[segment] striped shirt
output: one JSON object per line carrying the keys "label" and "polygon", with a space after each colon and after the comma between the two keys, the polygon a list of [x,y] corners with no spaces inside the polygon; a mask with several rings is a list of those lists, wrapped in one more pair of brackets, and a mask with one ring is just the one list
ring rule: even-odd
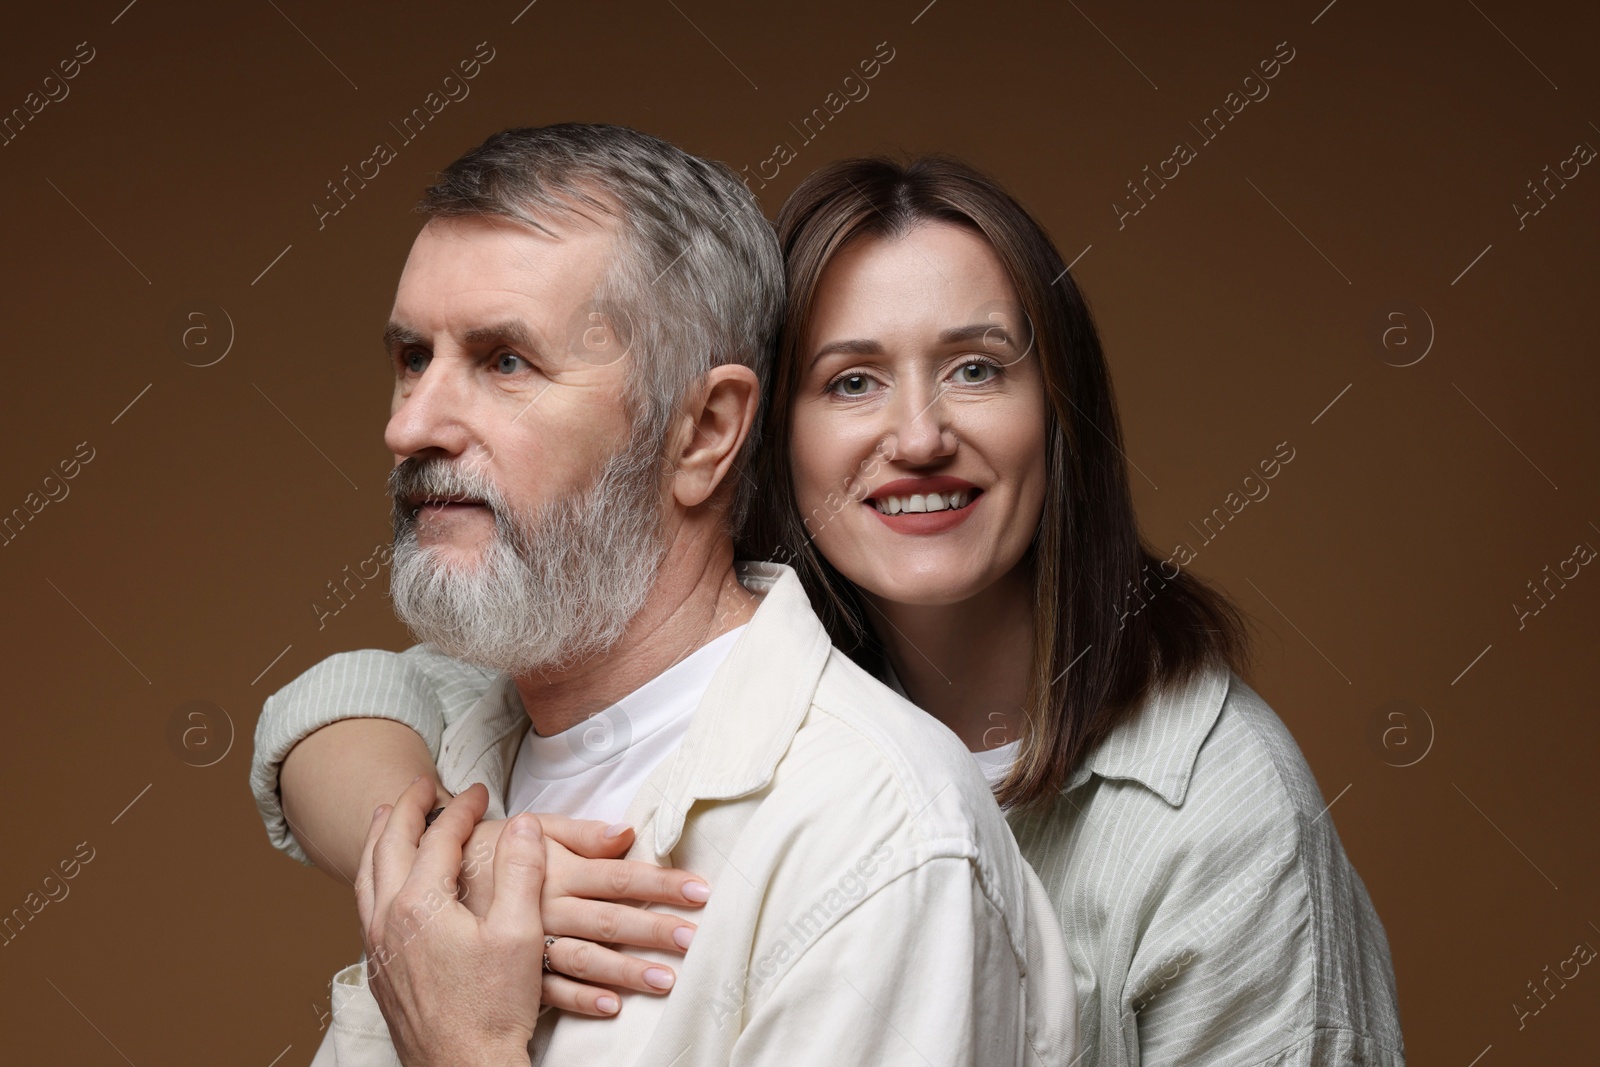
{"label": "striped shirt", "polygon": [[[1192,683],[1155,694],[1086,758],[1050,809],[1008,817],[1019,846],[1046,888],[1068,943],[1077,991],[1080,1064],[1110,1067],[1229,1064],[1244,1067],[1404,1063],[1394,978],[1385,934],[1366,891],[1344,852],[1314,777],[1286,728],[1261,697],[1234,673],[1218,666]],[[256,734],[251,784],[273,845],[309,863],[284,822],[277,792],[278,768],[293,744],[322,725],[349,716],[386,716],[414,727],[438,757],[444,728],[474,706],[498,677],[418,645],[399,653],[367,650],[331,656],[266,701]]]}
{"label": "striped shirt", "polygon": [[1048,891],[1068,940],[1077,983],[1081,1056],[1085,1065],[1403,1065],[1404,1058],[1394,977],[1386,936],[1363,884],[1347,858],[1314,778],[1288,730],[1262,698],[1232,671],[1217,666],[1190,684],[1158,692],[1087,757],[1049,810],[1008,816],[1019,845]]}

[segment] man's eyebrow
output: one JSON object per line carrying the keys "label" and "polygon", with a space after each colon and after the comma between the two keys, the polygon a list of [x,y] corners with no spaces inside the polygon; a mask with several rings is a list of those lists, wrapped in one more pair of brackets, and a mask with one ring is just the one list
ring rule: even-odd
{"label": "man's eyebrow", "polygon": [[[469,329],[461,336],[465,344],[507,343],[527,349],[536,349],[538,344],[532,332],[521,319],[507,319],[502,321]],[[427,338],[418,331],[397,321],[390,321],[385,328],[383,337],[385,349],[392,351],[400,347],[415,345],[422,346],[427,344]]]}
{"label": "man's eyebrow", "polygon": [[536,349],[541,346],[526,323],[519,319],[509,318],[496,323],[469,329],[462,336],[463,342],[469,344],[507,343],[526,349]]}
{"label": "man's eyebrow", "polygon": [[383,335],[383,342],[386,350],[391,351],[401,346],[418,345],[425,343],[425,338],[417,331],[397,321],[391,320],[386,325]]}

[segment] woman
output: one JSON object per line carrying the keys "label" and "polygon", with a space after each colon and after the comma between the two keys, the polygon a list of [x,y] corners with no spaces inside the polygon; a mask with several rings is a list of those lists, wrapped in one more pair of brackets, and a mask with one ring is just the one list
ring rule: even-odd
{"label": "woman", "polygon": [[[1132,508],[1108,372],[1088,309],[1044,229],[993,182],[959,162],[934,157],[904,166],[876,158],[835,163],[805,180],[778,217],[790,291],[756,478],[771,490],[748,534],[749,555],[792,563],[839,646],[952,729],[986,769],[1024,852],[1048,889],[1073,952],[1084,1063],[1403,1063],[1388,946],[1364,888],[1345,857],[1309,769],[1280,721],[1243,680],[1247,644],[1240,616],[1224,598],[1143,544]],[[296,747],[282,777],[284,806],[312,820],[387,798],[342,791],[333,775],[379,758],[408,771],[433,765],[414,733],[366,718],[326,728]],[[605,893],[594,872],[643,877],[574,827],[552,824],[581,855],[559,857],[573,872],[562,933],[625,944],[662,945],[669,932],[643,929],[634,909],[611,910],[600,937],[602,898],[682,900],[689,875],[654,873],[661,885]],[[624,954],[594,947],[589,969],[597,983],[651,989]],[[570,1010],[606,1013],[599,986],[558,982],[545,999]],[[417,709],[371,705],[364,712],[416,721]]]}

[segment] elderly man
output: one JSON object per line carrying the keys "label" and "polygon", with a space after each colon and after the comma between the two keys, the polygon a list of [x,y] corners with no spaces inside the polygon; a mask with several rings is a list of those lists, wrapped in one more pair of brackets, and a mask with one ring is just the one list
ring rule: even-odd
{"label": "elderly man", "polygon": [[[889,691],[832,648],[793,571],[776,564],[735,564],[731,537],[749,500],[745,465],[783,294],[778,248],[755,202],[729,171],[629,129],[569,125],[501,132],[447,168],[421,205],[428,218],[404,266],[386,336],[397,382],[386,440],[396,459],[393,594],[398,612],[428,648],[327,660],[270,700],[257,734],[256,795],[275,826],[277,765],[300,737],[382,692],[421,658],[447,656],[498,674],[445,695],[447,724],[434,752],[449,801],[433,820],[434,783],[420,779],[373,815],[355,882],[368,958],[335,976],[333,1024],[317,1063],[498,1064],[1070,1063],[1075,1013],[1070,969],[1052,911],[968,752],[943,726]],[[618,810],[634,833],[631,861],[695,871],[714,887],[669,996],[631,996],[610,1019],[540,1008],[541,962],[560,972],[562,942],[548,944],[540,897],[550,855],[537,818],[518,814],[499,835],[476,908],[457,901],[475,824],[528,808],[584,818]],[[591,729],[632,735],[600,759],[562,743]],[[664,916],[688,914],[688,903],[652,907]]]}

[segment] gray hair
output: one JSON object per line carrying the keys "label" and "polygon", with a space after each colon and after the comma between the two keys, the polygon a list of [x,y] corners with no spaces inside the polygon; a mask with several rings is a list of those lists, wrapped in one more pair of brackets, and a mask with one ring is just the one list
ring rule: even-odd
{"label": "gray hair", "polygon": [[[565,123],[499,131],[448,166],[416,207],[430,219],[482,215],[505,217],[546,231],[539,218],[565,218],[588,209],[619,219],[620,242],[595,304],[625,352],[636,354],[628,371],[625,401],[634,423],[634,438],[664,445],[667,430],[689,393],[714,366],[738,362],[754,370],[766,396],[783,305],[783,266],[775,234],[752,193],[727,166],[687,154],[667,142],[624,126]],[[762,425],[759,407],[756,420],[729,474],[736,485],[723,524],[736,536],[750,508],[754,485],[748,471]]]}

